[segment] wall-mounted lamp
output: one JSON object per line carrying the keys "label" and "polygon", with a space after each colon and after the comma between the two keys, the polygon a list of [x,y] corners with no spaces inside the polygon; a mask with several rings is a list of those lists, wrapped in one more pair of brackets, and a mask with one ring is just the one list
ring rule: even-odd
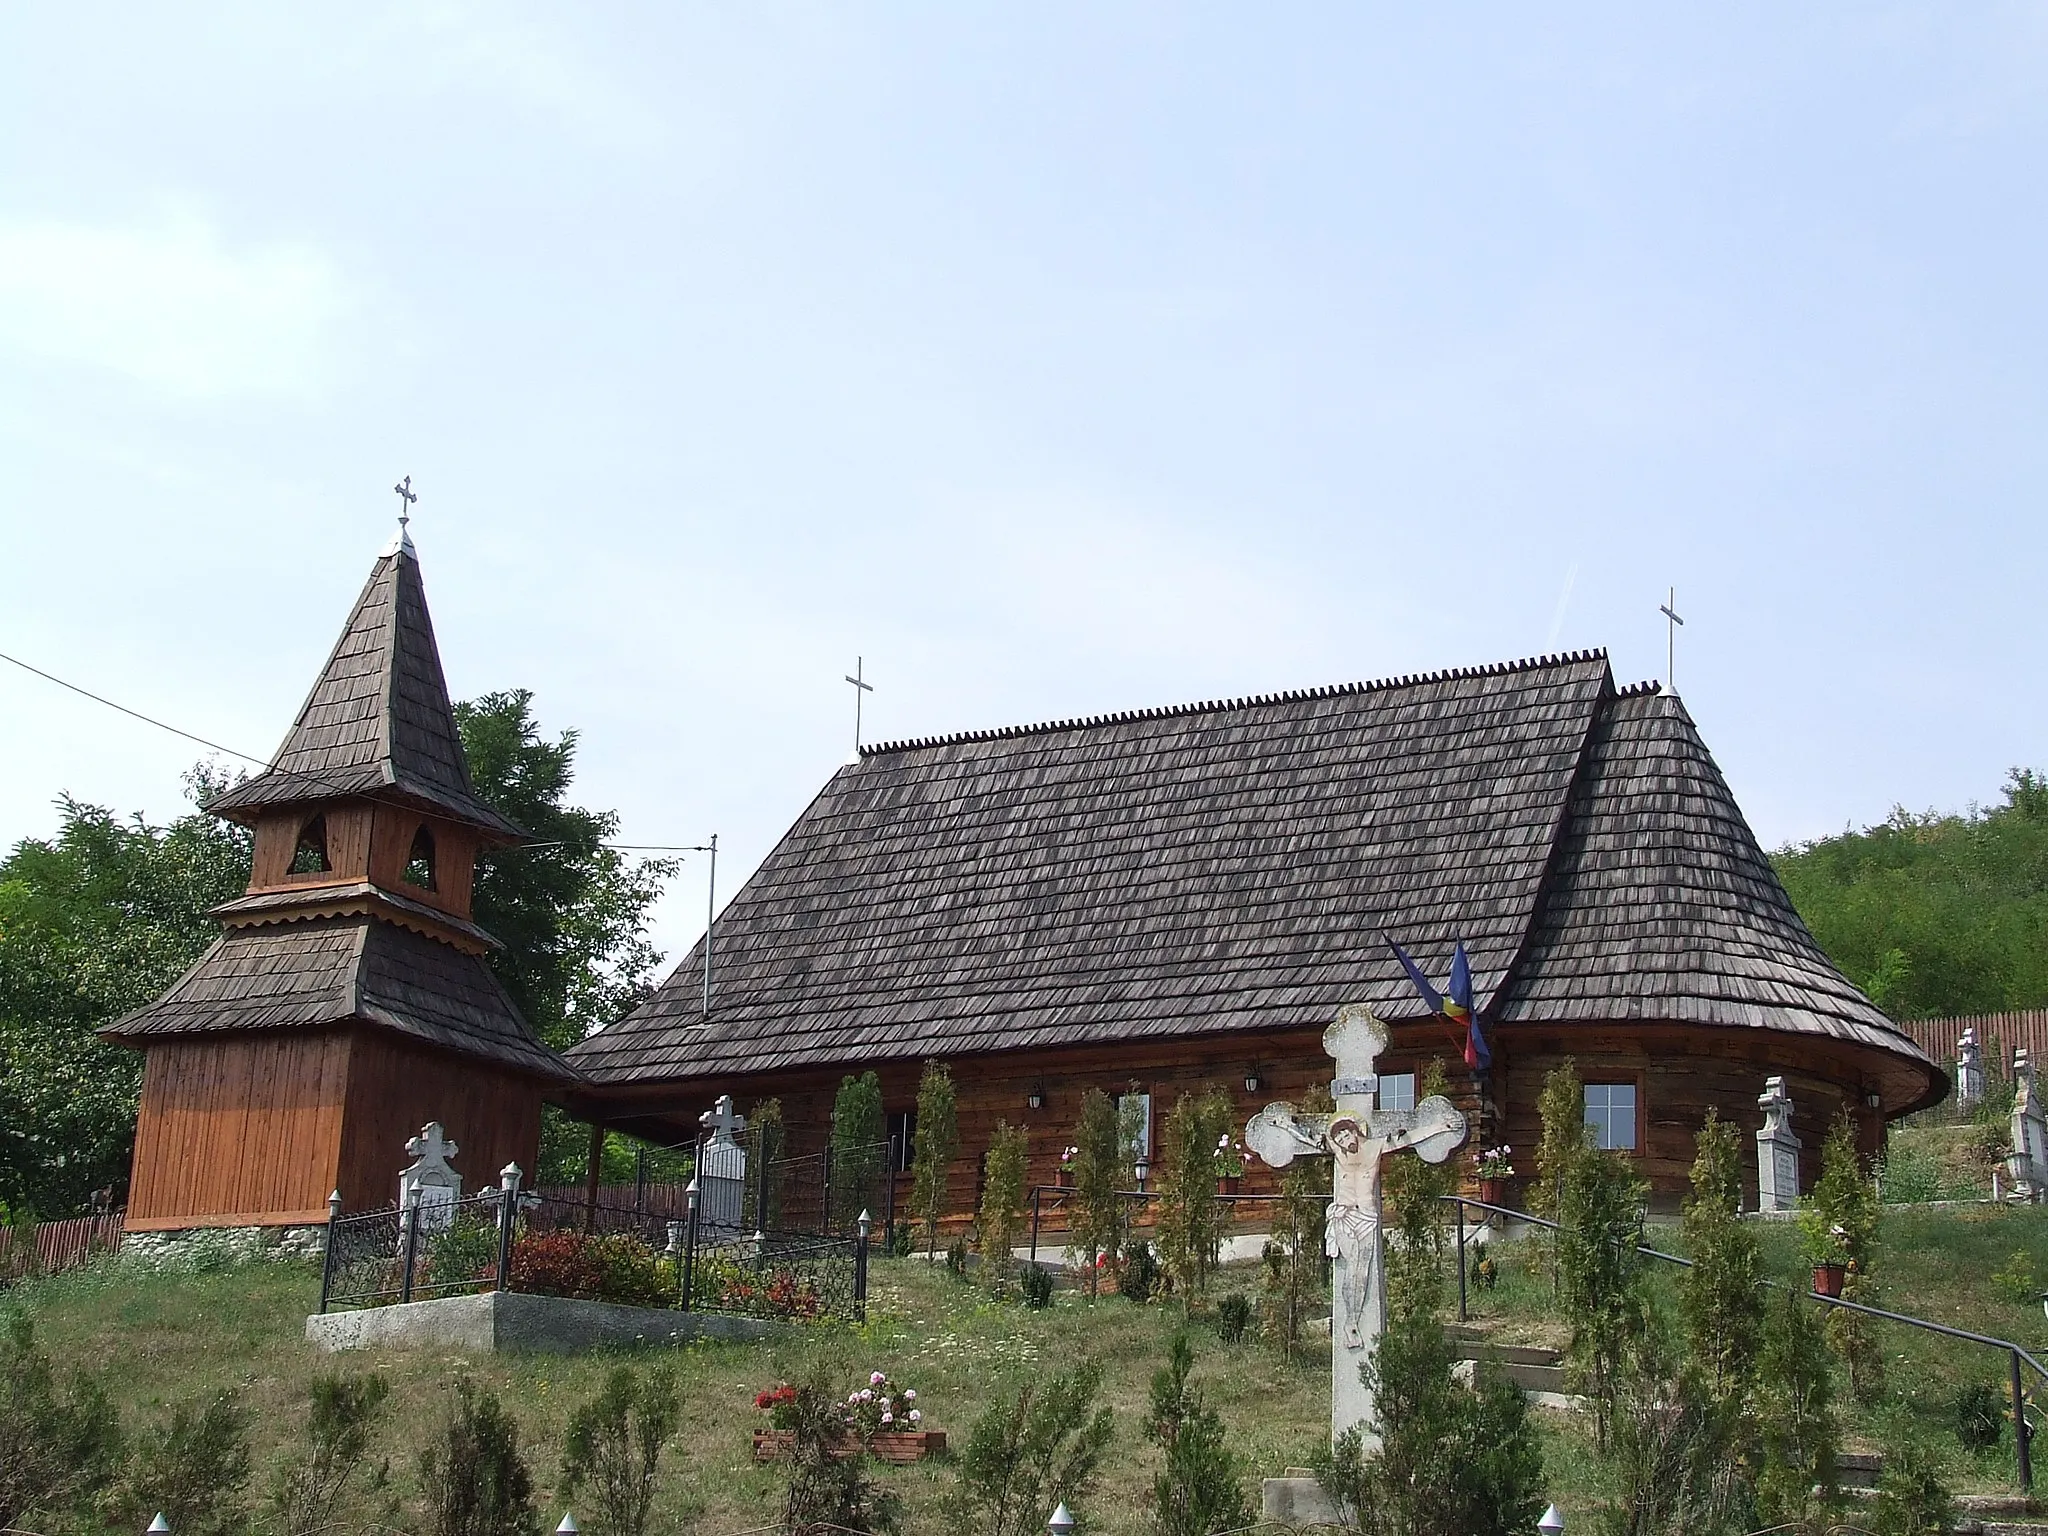
{"label": "wall-mounted lamp", "polygon": [[1258,1065],[1255,1063],[1246,1069],[1244,1080],[1244,1086],[1247,1094],[1256,1094],[1263,1087],[1263,1080]]}
{"label": "wall-mounted lamp", "polygon": [[1144,1157],[1140,1155],[1135,1164],[1134,1171],[1139,1191],[1144,1192],[1147,1177],[1149,1172],[1149,1164]]}
{"label": "wall-mounted lamp", "polygon": [[1045,1087],[1042,1079],[1033,1085],[1027,1096],[1027,1103],[1029,1108],[1036,1110],[1043,1108],[1045,1097]]}
{"label": "wall-mounted lamp", "polygon": [[1879,1109],[1882,1105],[1882,1094],[1874,1090],[1866,1094],[1865,1099],[1867,1106],[1873,1109]]}

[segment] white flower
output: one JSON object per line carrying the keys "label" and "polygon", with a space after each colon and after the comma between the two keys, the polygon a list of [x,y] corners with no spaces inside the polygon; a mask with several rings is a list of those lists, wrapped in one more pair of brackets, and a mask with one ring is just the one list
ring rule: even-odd
{"label": "white flower", "polygon": [[870,1386],[879,1386],[884,1382],[885,1378],[884,1373],[876,1371],[871,1374],[870,1381]]}
{"label": "white flower", "polygon": [[917,1395],[914,1389],[905,1389],[902,1396],[908,1401],[916,1401]]}
{"label": "white flower", "polygon": [[885,1425],[893,1424],[894,1420],[893,1414],[885,1410],[881,1415],[880,1422]]}
{"label": "white flower", "polygon": [[861,1400],[862,1394],[856,1392],[849,1395],[847,1400],[849,1405],[858,1404]]}
{"label": "white flower", "polygon": [[869,1389],[863,1389],[859,1394],[859,1400],[864,1403],[872,1402],[875,1394]]}
{"label": "white flower", "polygon": [[908,1417],[910,1422],[915,1423],[921,1422],[921,1410],[912,1409],[909,1413]]}

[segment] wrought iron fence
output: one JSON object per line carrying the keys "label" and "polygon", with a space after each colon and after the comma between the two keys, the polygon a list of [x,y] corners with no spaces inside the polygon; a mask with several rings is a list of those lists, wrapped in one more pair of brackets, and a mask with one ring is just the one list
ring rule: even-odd
{"label": "wrought iron fence", "polygon": [[456,1202],[345,1214],[330,1209],[320,1310],[371,1307],[491,1290],[800,1321],[863,1321],[871,1223],[856,1219],[853,1236],[784,1231],[744,1233],[706,1225],[702,1204],[687,1191],[682,1215],[552,1192],[521,1192],[510,1178],[505,1185]]}

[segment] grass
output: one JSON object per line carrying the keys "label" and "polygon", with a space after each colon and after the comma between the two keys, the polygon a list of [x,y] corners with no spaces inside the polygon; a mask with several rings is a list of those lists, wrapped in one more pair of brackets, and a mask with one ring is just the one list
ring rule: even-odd
{"label": "grass", "polygon": [[[786,1341],[698,1345],[639,1354],[673,1362],[684,1390],[683,1427],[665,1456],[653,1530],[726,1536],[776,1521],[782,1472],[751,1460],[752,1396],[775,1382],[820,1375],[847,1391],[875,1368],[918,1390],[929,1424],[962,1439],[991,1394],[1085,1357],[1100,1359],[1119,1428],[1100,1484],[1079,1510],[1093,1532],[1132,1533],[1146,1528],[1146,1497],[1160,1457],[1140,1431],[1150,1379],[1180,1318],[1177,1308],[1060,1292],[1045,1313],[998,1301],[920,1260],[876,1260],[869,1322],[862,1330],[812,1329]],[[254,1410],[258,1491],[297,1446],[308,1378],[322,1368],[379,1369],[394,1385],[374,1461],[388,1461],[386,1484],[350,1512],[356,1519],[418,1529],[414,1452],[444,1413],[463,1375],[498,1393],[522,1427],[550,1530],[563,1512],[554,1488],[564,1421],[593,1392],[621,1355],[464,1357],[423,1351],[323,1357],[303,1342],[303,1319],[318,1293],[315,1267],[266,1263],[208,1274],[164,1274],[112,1263],[14,1288],[0,1302],[31,1310],[42,1342],[59,1365],[100,1375],[131,1427],[231,1388]],[[2048,1333],[2037,1292],[2048,1284],[2048,1209],[1888,1209],[1881,1239],[1880,1304],[2016,1341],[2042,1355]],[[1197,1323],[1198,1376],[1256,1477],[1306,1463],[1327,1432],[1328,1348],[1289,1361],[1252,1338],[1230,1346]],[[1977,1457],[1963,1452],[1953,1430],[1952,1403],[1965,1382],[2005,1383],[2003,1354],[1878,1322],[1888,1378],[1884,1401],[1853,1405],[1846,1413],[1852,1444],[1869,1447],[1885,1412],[1904,1411],[1959,1490],[2003,1491],[2012,1487],[2011,1442]],[[1500,1285],[1472,1293],[1474,1315],[1502,1342],[1561,1343],[1546,1272],[1503,1245]],[[1604,1480],[1577,1419],[1539,1412],[1551,1487],[1569,1515],[1586,1515]],[[953,1479],[943,1462],[875,1471],[903,1500],[911,1532],[950,1530],[937,1510]],[[1771,1274],[1793,1284],[1802,1278],[1796,1228],[1776,1222],[1762,1229]],[[1225,1290],[1253,1282],[1248,1267],[1224,1272]],[[1652,1243],[1676,1250],[1677,1229],[1657,1227]],[[1671,1271],[1657,1281],[1671,1299]]]}

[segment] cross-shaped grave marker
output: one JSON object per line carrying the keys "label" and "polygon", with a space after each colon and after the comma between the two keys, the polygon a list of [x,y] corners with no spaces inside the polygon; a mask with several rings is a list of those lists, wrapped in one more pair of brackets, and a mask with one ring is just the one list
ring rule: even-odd
{"label": "cross-shaped grave marker", "polygon": [[399,1184],[400,1211],[406,1210],[414,1190],[418,1191],[419,1224],[424,1231],[440,1231],[451,1223],[454,1207],[461,1197],[462,1177],[449,1163],[460,1152],[457,1144],[447,1138],[441,1122],[429,1122],[419,1134],[407,1140],[405,1151],[417,1161],[401,1172]]}
{"label": "cross-shaped grave marker", "polygon": [[1284,1167],[1298,1156],[1327,1155],[1333,1159],[1332,1195],[1326,1227],[1326,1254],[1333,1259],[1332,1376],[1331,1430],[1333,1442],[1353,1425],[1362,1426],[1368,1448],[1377,1445],[1372,1396],[1360,1369],[1372,1356],[1385,1325],[1384,1254],[1380,1192],[1382,1158],[1405,1149],[1432,1163],[1442,1163],[1467,1137],[1466,1117],[1445,1097],[1432,1096],[1408,1111],[1377,1110],[1375,1062],[1388,1043],[1385,1027],[1364,1003],[1344,1006],[1323,1039],[1325,1052],[1337,1063],[1333,1083],[1334,1115],[1299,1114],[1286,1102],[1269,1105],[1246,1124],[1245,1144],[1270,1166]]}

